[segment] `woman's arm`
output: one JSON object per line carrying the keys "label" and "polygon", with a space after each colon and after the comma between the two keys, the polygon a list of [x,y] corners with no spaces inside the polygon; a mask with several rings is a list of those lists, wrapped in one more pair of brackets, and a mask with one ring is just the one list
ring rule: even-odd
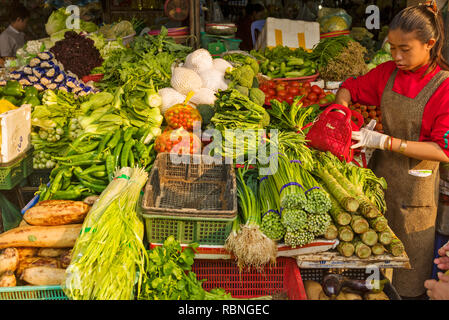
{"label": "woman's arm", "polygon": [[[407,146],[403,153],[405,156],[419,160],[424,160],[444,162],[449,162],[449,158],[446,154],[438,144],[433,142],[423,142],[407,141]],[[393,137],[392,142],[392,149],[391,151],[400,153],[401,140]],[[388,139],[385,144],[385,150],[389,150],[388,147]]]}
{"label": "woman's arm", "polygon": [[335,102],[337,104],[344,105],[342,106],[348,107],[350,102],[351,102],[351,94],[349,90],[345,88],[340,88],[337,92]]}

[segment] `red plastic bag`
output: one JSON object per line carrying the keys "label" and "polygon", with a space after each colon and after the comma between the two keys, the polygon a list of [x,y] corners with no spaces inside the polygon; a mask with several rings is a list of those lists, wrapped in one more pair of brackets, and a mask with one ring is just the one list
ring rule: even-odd
{"label": "red plastic bag", "polygon": [[[361,114],[352,111],[343,105],[333,104],[325,109],[320,115],[316,122],[314,122],[306,136],[306,139],[309,140],[309,146],[313,148],[324,152],[329,151],[343,161],[349,162],[353,161],[354,153],[351,148],[352,142],[352,131],[359,131],[364,124],[364,120]],[[358,123],[354,123],[350,118],[354,116],[358,119]]]}

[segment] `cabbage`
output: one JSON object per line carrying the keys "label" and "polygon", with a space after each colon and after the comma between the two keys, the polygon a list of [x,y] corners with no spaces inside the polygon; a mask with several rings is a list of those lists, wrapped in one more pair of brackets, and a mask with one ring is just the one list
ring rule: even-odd
{"label": "cabbage", "polygon": [[349,26],[344,18],[339,16],[332,16],[324,20],[323,18],[323,20],[321,24],[321,31],[324,33],[339,31],[343,31],[348,30],[350,26]]}
{"label": "cabbage", "polygon": [[88,35],[88,39],[89,38],[94,41],[94,46],[100,51],[105,47],[106,43],[104,36],[100,33],[92,33]]}
{"label": "cabbage", "polygon": [[46,31],[48,35],[52,35],[57,32],[61,30],[66,29],[66,21],[67,19],[70,15],[66,13],[66,8],[64,7],[59,9],[52,12],[45,26]]}
{"label": "cabbage", "polygon": [[112,28],[115,35],[115,37],[113,38],[120,37],[125,37],[135,33],[132,23],[128,21],[124,20],[113,26],[113,28]]}
{"label": "cabbage", "polygon": [[[52,36],[53,34],[63,30],[67,29],[66,22],[70,15],[69,13],[66,13],[66,9],[67,8],[63,7],[59,9],[52,12],[45,26],[46,31],[48,35]],[[88,22],[80,19],[80,29],[89,33],[94,32],[98,29],[97,25],[92,22]]]}

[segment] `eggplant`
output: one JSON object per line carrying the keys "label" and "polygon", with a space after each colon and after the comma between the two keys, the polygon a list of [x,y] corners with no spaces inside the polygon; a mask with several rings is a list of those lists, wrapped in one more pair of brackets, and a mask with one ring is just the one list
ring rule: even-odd
{"label": "eggplant", "polygon": [[365,280],[351,279],[347,277],[340,274],[328,273],[322,278],[322,285],[324,293],[330,298],[335,299],[340,293],[343,288],[348,288],[356,292],[363,293],[371,292],[375,292],[382,291],[385,284],[388,283],[388,279],[380,280],[379,283],[379,289],[374,290],[373,284]]}

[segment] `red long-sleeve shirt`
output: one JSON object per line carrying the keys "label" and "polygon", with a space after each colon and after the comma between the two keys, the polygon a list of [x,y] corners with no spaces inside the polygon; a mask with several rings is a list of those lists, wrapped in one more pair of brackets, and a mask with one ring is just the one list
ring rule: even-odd
{"label": "red long-sleeve shirt", "polygon": [[[449,157],[449,79],[446,79],[429,100],[424,109],[422,124],[419,141],[431,141],[437,143]],[[382,95],[388,81],[396,66],[395,61],[390,61],[380,65],[366,74],[360,77],[348,79],[340,86],[350,91],[352,101],[367,105],[380,106]],[[393,91],[409,98],[415,98],[418,94],[427,84],[437,72],[441,70],[439,66],[432,72],[422,77],[428,67],[425,66],[414,72],[399,70],[397,74],[393,88]],[[387,106],[393,108],[395,106]]]}

